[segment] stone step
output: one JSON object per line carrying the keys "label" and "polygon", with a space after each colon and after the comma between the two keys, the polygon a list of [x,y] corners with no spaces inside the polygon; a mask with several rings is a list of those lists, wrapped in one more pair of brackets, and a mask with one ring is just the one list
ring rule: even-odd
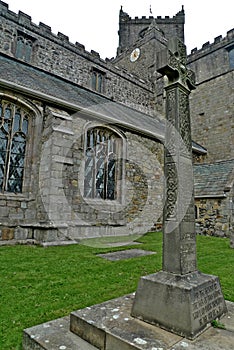
{"label": "stone step", "polygon": [[224,325],[225,329],[211,327],[207,329],[194,340],[190,340],[137,319],[131,316],[131,311],[134,298],[134,294],[131,294],[96,305],[79,310],[73,312],[68,316],[24,330],[23,341],[23,350],[129,350],[221,350],[233,350],[234,338],[234,303],[227,302],[228,314],[219,321]]}
{"label": "stone step", "polygon": [[72,312],[70,316],[70,329],[81,338],[86,340],[93,345],[102,350],[138,350],[161,349],[168,349],[183,338],[182,337],[169,332],[132,317],[130,314],[134,298],[134,294],[130,294],[122,297],[76,311]]}
{"label": "stone step", "polygon": [[26,350],[89,350],[99,350],[70,331],[70,325],[69,316],[67,316],[62,318],[49,322],[29,328],[24,330],[23,337],[23,349]]}

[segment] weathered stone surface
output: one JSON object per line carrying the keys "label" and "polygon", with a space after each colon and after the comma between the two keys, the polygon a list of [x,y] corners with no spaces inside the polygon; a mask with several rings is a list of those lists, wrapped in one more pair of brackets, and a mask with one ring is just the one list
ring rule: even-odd
{"label": "weathered stone surface", "polygon": [[132,315],[150,323],[155,324],[175,333],[186,337],[192,339],[199,335],[214,319],[222,317],[227,311],[220,286],[219,279],[215,276],[202,274],[198,272],[185,275],[177,275],[161,271],[161,272],[147,276],[142,277],[138,286],[135,299],[133,304]]}
{"label": "weathered stone surface", "polygon": [[[105,350],[199,350],[233,350],[234,338],[234,304],[227,301],[228,312],[226,316],[220,320],[226,329],[222,329],[210,327],[206,330],[194,340],[190,340],[174,334],[152,325],[132,317],[130,314],[134,298],[134,294],[130,294],[104,303],[73,312],[71,315],[71,325],[68,316],[24,330],[23,349],[28,350],[92,350],[99,349],[70,331],[69,327],[74,328],[77,332],[82,333],[86,329],[92,330],[91,337],[93,338],[92,332],[105,332]],[[76,327],[79,323],[78,318],[82,321],[80,324],[81,328],[77,329]]]}
{"label": "weathered stone surface", "polygon": [[134,297],[133,293],[120,298],[112,300],[80,310],[71,313],[71,320],[70,329],[77,335],[82,337],[92,344],[103,350],[119,350],[146,349],[161,348],[166,349],[183,338],[136,319],[131,316],[130,311]]}
{"label": "weathered stone surface", "polygon": [[146,322],[158,325],[174,333],[193,339],[199,335],[209,324],[213,319],[222,317],[227,311],[218,277],[199,273],[197,269],[195,223],[192,160],[192,148],[189,103],[189,96],[190,90],[194,89],[194,74],[186,68],[186,47],[178,38],[172,38],[168,43],[168,49],[161,52],[158,57],[159,63],[158,71],[169,79],[166,88],[166,117],[167,121],[165,139],[164,165],[166,178],[165,199],[163,222],[163,271],[140,278],[132,311],[132,315]]}
{"label": "weathered stone surface", "polygon": [[69,331],[69,317],[65,317],[59,319],[36,326],[25,330],[23,337],[23,350],[43,350],[47,349],[54,350],[97,350],[97,348],[88,343],[82,339],[78,337]]}
{"label": "weathered stone surface", "polygon": [[114,252],[110,253],[102,254],[98,254],[98,256],[102,257],[108,260],[115,261],[120,260],[133,258],[150,255],[155,254],[156,254],[155,252],[143,250],[141,249],[129,249],[127,250]]}

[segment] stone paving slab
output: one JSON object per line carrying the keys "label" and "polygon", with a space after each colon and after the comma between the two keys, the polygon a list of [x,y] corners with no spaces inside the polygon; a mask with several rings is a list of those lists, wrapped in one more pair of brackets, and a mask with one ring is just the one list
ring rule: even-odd
{"label": "stone paving slab", "polygon": [[[190,340],[164,330],[160,328],[134,318],[130,314],[134,297],[134,293],[96,305],[72,312],[70,316],[70,323],[69,317],[65,317],[24,330],[23,345],[23,350],[112,350],[234,350],[234,303],[227,301],[228,314],[219,321],[224,324],[227,329],[222,329],[210,327],[194,340]],[[97,341],[98,347],[83,339],[88,337],[90,342]],[[76,334],[79,333],[82,337]]]}
{"label": "stone paving slab", "polygon": [[133,258],[145,256],[149,255],[156,254],[155,252],[143,250],[141,249],[129,249],[127,250],[119,251],[108,253],[102,254],[98,254],[96,255],[111,261],[115,261],[120,260]]}
{"label": "stone paving slab", "polygon": [[46,242],[42,242],[40,245],[44,247],[60,246],[74,245],[79,243],[78,242],[74,240],[67,240],[65,241],[56,241]]}
{"label": "stone paving slab", "polygon": [[139,245],[143,244],[139,242],[129,241],[127,242],[120,242],[106,243],[105,245],[108,247],[118,247],[125,246],[135,245]]}

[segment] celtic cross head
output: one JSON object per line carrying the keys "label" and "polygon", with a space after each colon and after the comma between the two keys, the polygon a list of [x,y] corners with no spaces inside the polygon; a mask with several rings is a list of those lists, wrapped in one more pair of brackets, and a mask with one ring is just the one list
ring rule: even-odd
{"label": "celtic cross head", "polygon": [[176,82],[180,82],[183,86],[190,90],[195,89],[195,75],[193,71],[187,68],[186,64],[187,62],[187,58],[186,47],[183,42],[176,37],[172,37],[174,38],[169,39],[167,48],[158,53],[157,59],[158,61],[158,72],[168,77],[168,83],[169,85]]}

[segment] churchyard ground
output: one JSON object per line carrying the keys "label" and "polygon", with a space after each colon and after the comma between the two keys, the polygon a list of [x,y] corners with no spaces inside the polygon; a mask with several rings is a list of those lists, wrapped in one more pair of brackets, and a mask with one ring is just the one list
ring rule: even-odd
{"label": "churchyard ground", "polygon": [[[135,291],[140,277],[160,270],[162,265],[162,233],[151,232],[137,240],[142,244],[137,246],[133,245],[103,248],[109,243],[113,243],[113,239],[86,241],[82,244],[76,245],[44,248],[32,245],[26,246],[0,246],[1,282],[0,294],[1,300],[0,309],[0,350],[21,350],[22,333],[23,329],[67,315],[72,311],[130,293]],[[198,269],[205,273],[219,276],[225,300],[234,301],[234,253],[229,244],[229,240],[213,237],[197,236]],[[115,261],[109,261],[97,256],[97,254],[127,249],[135,247],[156,252],[156,254],[130,259]]]}

